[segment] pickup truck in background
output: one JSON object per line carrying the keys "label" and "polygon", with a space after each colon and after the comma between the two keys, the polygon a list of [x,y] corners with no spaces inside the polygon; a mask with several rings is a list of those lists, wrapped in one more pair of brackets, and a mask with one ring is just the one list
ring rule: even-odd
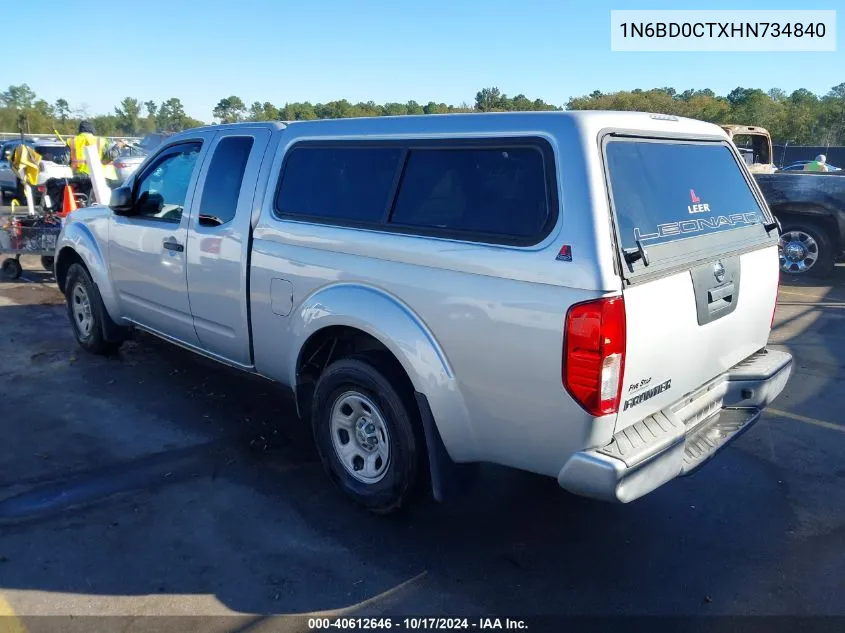
{"label": "pickup truck in background", "polygon": [[836,262],[845,250],[845,172],[809,172],[789,170],[777,170],[773,162],[772,141],[769,133],[764,127],[731,125],[723,127],[741,151],[747,152],[749,169],[753,174],[772,212],[781,224],[779,254],[781,271],[789,275],[805,275],[824,278],[832,272]]}
{"label": "pickup truck in background", "polygon": [[547,475],[571,492],[609,501],[631,502],[680,475],[692,473],[757,420],[789,380],[792,356],[767,347],[778,289],[777,228],[736,148],[717,125],[648,113],[540,112],[439,115],[224,125],[187,130],[164,141],[105,205],[79,209],[68,216],[57,245],[55,272],[78,344],[92,353],[110,353],[136,328],[228,365],[273,380],[293,393],[299,416],[310,423],[324,470],[346,495],[374,512],[386,513],[404,506],[425,483],[440,500],[466,465],[490,462]]}

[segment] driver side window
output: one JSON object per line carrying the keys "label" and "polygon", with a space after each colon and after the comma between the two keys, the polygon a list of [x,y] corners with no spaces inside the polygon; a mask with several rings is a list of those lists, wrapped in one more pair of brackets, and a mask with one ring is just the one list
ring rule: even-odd
{"label": "driver side window", "polygon": [[143,217],[177,223],[181,222],[188,186],[192,177],[201,145],[197,143],[188,143],[173,148],[164,155],[137,182],[134,197],[137,217]]}

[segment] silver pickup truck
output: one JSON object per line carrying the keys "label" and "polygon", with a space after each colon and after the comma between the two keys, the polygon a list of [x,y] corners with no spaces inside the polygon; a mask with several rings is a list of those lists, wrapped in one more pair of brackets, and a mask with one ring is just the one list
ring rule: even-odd
{"label": "silver pickup truck", "polygon": [[55,271],[79,345],[94,353],[111,353],[135,327],[231,366],[274,380],[294,393],[299,415],[310,424],[326,472],[348,496],[377,513],[391,512],[428,487],[439,500],[463,465],[491,462],[548,475],[572,493],[627,503],[696,468],[754,422],[783,388],[791,371],[791,355],[766,348],[779,290],[778,231],[756,184],[724,132],[714,125],[667,116],[638,113],[576,112],[450,115],[228,125],[191,129],[167,139],[112,198],[111,204],[72,212],[58,241]]}

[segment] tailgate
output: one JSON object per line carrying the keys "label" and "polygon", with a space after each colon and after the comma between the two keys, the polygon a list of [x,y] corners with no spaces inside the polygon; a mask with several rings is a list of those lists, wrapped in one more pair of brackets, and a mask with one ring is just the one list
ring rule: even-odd
{"label": "tailgate", "polygon": [[617,423],[617,431],[679,400],[766,345],[769,336],[778,287],[777,232],[772,229],[765,205],[732,147],[723,140],[661,139],[612,135],[604,139],[604,152],[625,285],[623,290],[627,333],[625,365]]}

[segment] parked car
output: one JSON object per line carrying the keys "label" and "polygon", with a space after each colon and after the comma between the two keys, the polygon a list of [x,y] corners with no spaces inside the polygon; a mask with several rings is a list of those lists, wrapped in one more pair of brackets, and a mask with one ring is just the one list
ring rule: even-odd
{"label": "parked car", "polygon": [[119,156],[112,161],[114,167],[118,178],[115,184],[120,184],[126,181],[137,169],[143,162],[148,154],[144,149],[136,145],[127,145],[119,150]]}
{"label": "parked car", "polygon": [[[785,167],[779,169],[778,171],[803,171],[805,165],[814,161],[805,160],[797,161]],[[841,172],[842,169],[833,165],[827,164],[829,171],[834,172]]]}
{"label": "parked car", "polygon": [[[69,178],[73,176],[70,166],[70,151],[67,145],[60,140],[28,140],[22,141],[40,155],[39,172],[36,185],[32,190],[34,204],[40,204],[44,189],[44,183],[53,178]],[[21,141],[13,141],[4,145],[0,151],[3,159],[0,163],[0,190],[4,197],[16,198],[22,203],[25,198],[22,184],[18,179],[12,169],[9,159],[17,146],[21,144]]]}
{"label": "parked car", "polygon": [[11,167],[10,163],[14,150],[22,141],[19,140],[5,141],[0,147],[0,202],[4,202],[7,197],[12,197],[18,194],[19,182]]}
{"label": "parked car", "polygon": [[572,493],[626,503],[696,469],[755,422],[788,381],[792,356],[767,347],[778,291],[777,227],[736,148],[716,125],[661,115],[603,112],[540,112],[256,123],[199,128],[168,138],[105,206],[80,209],[68,217],[58,241],[56,275],[77,342],[91,353],[110,353],[137,327],[230,366],[268,378],[291,390],[300,416],[310,422],[325,471],[349,497],[378,514],[405,506],[425,480],[441,500],[464,465],[491,462],[548,475]]}
{"label": "parked car", "polygon": [[772,161],[772,145],[770,133],[765,128],[749,126],[725,126],[726,131],[740,133],[749,139],[757,159],[751,170],[772,212],[781,225],[779,252],[780,267],[783,274],[827,277],[833,271],[836,261],[845,251],[845,179],[842,172],[805,172],[801,169],[776,169]]}

